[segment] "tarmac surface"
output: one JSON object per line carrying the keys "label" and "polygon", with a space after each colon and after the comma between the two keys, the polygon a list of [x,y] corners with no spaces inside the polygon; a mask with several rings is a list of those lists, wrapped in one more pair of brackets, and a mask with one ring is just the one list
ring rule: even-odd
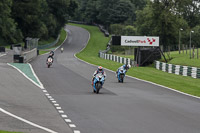
{"label": "tarmac surface", "polygon": [[[21,132],[28,133],[52,133],[56,132],[61,133],[72,133],[72,131],[69,127],[61,117],[53,105],[49,101],[47,97],[44,94],[42,90],[31,82],[15,69],[7,64],[7,62],[12,62],[12,51],[8,50],[7,51],[6,55],[0,57],[0,130],[9,131]],[[9,115],[10,113],[22,119],[19,119]],[[43,127],[38,129],[38,126]],[[25,119],[26,121],[20,120]],[[48,129],[47,131],[43,128]],[[6,111],[7,113],[2,112]],[[0,54],[3,55],[3,53]]]}
{"label": "tarmac surface", "polygon": [[199,133],[200,129],[200,101],[199,99],[184,95],[165,88],[132,78],[126,77],[124,83],[118,83],[114,73],[106,70],[107,78],[103,88],[98,95],[93,93],[91,82],[92,75],[97,68],[96,66],[90,65],[75,58],[74,54],[78,52],[86,46],[90,34],[84,29],[68,25],[66,28],[68,31],[68,38],[63,45],[64,51],[62,54],[58,49],[55,53],[55,59],[51,68],[47,68],[45,63],[47,55],[40,56],[31,63],[37,75],[51,96],[59,103],[63,110],[76,126],[75,129],[79,129],[81,133]]}

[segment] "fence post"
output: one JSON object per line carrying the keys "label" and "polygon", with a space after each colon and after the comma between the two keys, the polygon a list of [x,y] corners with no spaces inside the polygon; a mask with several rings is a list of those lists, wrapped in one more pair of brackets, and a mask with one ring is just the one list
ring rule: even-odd
{"label": "fence post", "polygon": [[188,46],[186,44],[186,55],[187,53],[187,48]]}
{"label": "fence post", "polygon": [[194,44],[193,46],[193,60],[194,58],[195,53],[194,48]]}

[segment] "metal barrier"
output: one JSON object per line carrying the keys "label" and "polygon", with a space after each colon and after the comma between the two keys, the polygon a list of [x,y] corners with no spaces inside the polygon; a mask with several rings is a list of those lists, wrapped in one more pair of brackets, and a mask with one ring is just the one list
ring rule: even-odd
{"label": "metal barrier", "polygon": [[25,52],[22,53],[22,55],[23,59],[24,58],[23,62],[25,63],[29,62],[29,61],[37,56],[37,48],[35,48],[29,51]]}
{"label": "metal barrier", "polygon": [[126,58],[115,55],[103,53],[104,52],[99,52],[99,57],[107,60],[111,60],[119,63],[126,64],[130,64],[132,66],[136,66],[137,65],[135,61],[131,60],[130,58]]}
{"label": "metal barrier", "polygon": [[37,49],[38,47],[39,51],[40,49],[44,49],[49,48],[57,44],[60,38],[60,35],[58,35],[57,39],[53,42],[48,44],[42,45],[38,45]]}

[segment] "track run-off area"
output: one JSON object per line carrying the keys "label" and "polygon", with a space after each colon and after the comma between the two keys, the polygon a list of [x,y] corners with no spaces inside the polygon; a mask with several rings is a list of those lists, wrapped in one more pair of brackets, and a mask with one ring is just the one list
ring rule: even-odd
{"label": "track run-off area", "polygon": [[[67,25],[65,28],[68,32],[68,36],[66,40],[63,44],[64,51],[62,54],[59,49],[56,50],[54,60],[52,67],[48,68],[47,69],[46,62],[47,55],[41,55],[39,56],[28,64],[33,75],[39,78],[32,79],[32,83],[12,67],[2,63],[0,68],[1,69],[1,75],[4,74],[4,77],[0,76],[2,83],[1,81],[0,107],[10,112],[55,132],[64,133],[72,132],[77,133],[199,133],[200,129],[200,99],[182,94],[164,87],[129,77],[126,77],[124,83],[118,83],[114,72],[106,70],[107,78],[103,87],[103,88],[98,95],[93,93],[91,82],[92,75],[97,68],[97,66],[89,64],[73,56],[84,48],[85,48],[90,37],[89,32],[81,28]],[[15,131],[34,132],[47,132],[47,131],[14,118],[0,113],[0,117],[7,118],[7,122],[0,122],[0,128],[5,126],[4,130],[8,130],[15,126]],[[17,124],[13,126],[11,122],[15,120]],[[2,90],[4,86],[7,90]],[[12,82],[7,83],[8,79]],[[12,93],[8,93],[8,89]],[[8,122],[10,126],[7,125]]]}

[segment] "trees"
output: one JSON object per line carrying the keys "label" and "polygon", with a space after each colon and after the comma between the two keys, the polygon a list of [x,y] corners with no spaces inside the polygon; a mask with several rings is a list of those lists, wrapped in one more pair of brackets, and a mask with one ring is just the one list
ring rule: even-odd
{"label": "trees", "polygon": [[43,13],[45,13],[45,8],[42,7],[43,4],[46,4],[44,0],[31,0],[27,1],[21,0],[17,0],[19,1],[13,1],[12,14],[12,16],[18,24],[18,26],[21,30],[25,38],[26,37],[35,37],[40,38],[48,34],[48,31],[46,26],[44,22],[43,22],[41,18],[44,18]]}
{"label": "trees", "polygon": [[18,28],[17,30],[17,25],[14,20],[11,16],[11,8],[13,4],[12,5],[12,0],[2,0],[0,3],[0,37],[2,38],[9,43],[15,43],[21,39],[22,37],[21,31]]}
{"label": "trees", "polygon": [[188,28],[187,23],[182,17],[177,16],[177,15],[174,11],[174,6],[175,4],[173,0],[154,0],[154,2],[149,1],[145,8],[143,10],[137,11],[137,20],[135,24],[136,24],[138,31],[141,35],[159,36],[160,38],[161,45],[167,45],[178,44],[178,36],[179,30],[180,28],[184,28],[186,29]]}

